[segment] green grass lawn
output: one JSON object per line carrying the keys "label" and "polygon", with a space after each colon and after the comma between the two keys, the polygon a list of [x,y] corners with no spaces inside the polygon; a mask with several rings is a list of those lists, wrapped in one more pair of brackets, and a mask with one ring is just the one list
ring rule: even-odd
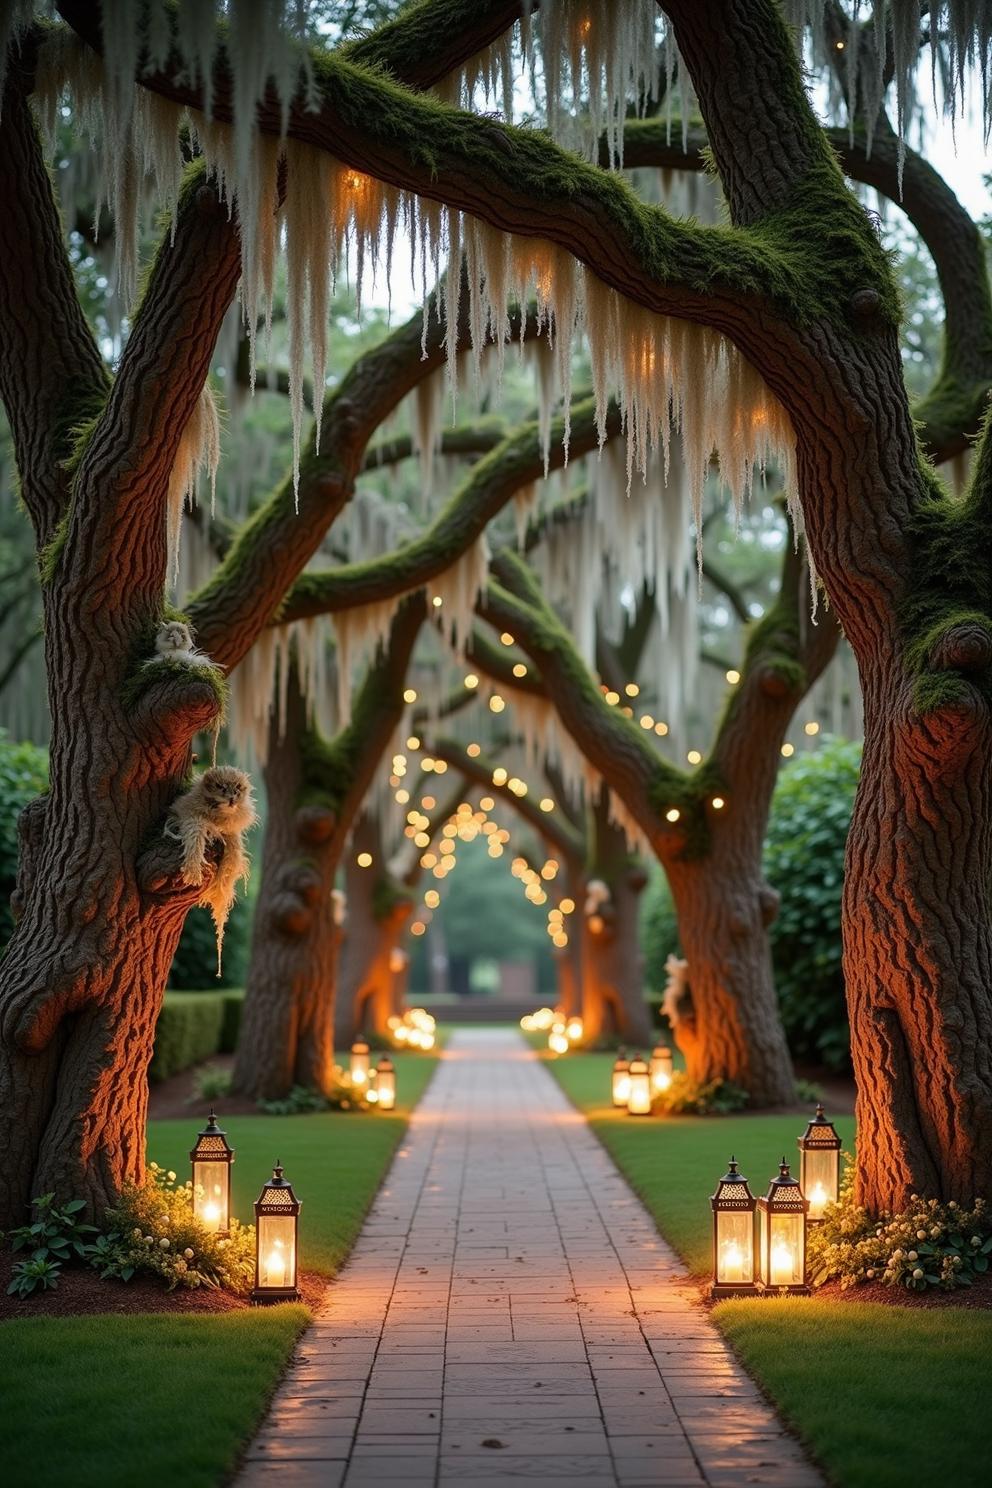
{"label": "green grass lawn", "polygon": [[[171,1488],[213,1488],[226,1477],[259,1421],[309,1313],[302,1305],[284,1305],[222,1315],[148,1315],[20,1319],[0,1324],[0,1375],[2,1480],[10,1488]],[[236,1155],[232,1178],[234,1214],[251,1222],[252,1204],[278,1158],[301,1201],[300,1268],[331,1276],[345,1259],[406,1127],[407,1117],[436,1069],[437,1060],[424,1055],[397,1054],[397,1113],[323,1113],[296,1117],[233,1116],[224,1123]],[[147,1156],[185,1177],[199,1119],[150,1122]]]}
{"label": "green grass lawn", "polygon": [[[736,1299],[719,1304],[712,1314],[755,1377],[840,1488],[898,1488],[940,1480],[968,1488],[989,1482],[989,1451],[984,1418],[992,1343],[992,1314],[953,1307],[932,1309],[813,1299]],[[548,1061],[549,1070],[580,1109],[669,1240],[697,1276],[707,1275],[711,1264],[711,1194],[732,1152],[756,1195],[764,1191],[783,1153],[793,1161],[804,1122],[797,1116],[734,1115],[723,1117],[632,1118],[608,1106],[611,1054],[574,1054]],[[834,1122],[848,1151],[853,1145],[854,1118],[842,1116]]]}

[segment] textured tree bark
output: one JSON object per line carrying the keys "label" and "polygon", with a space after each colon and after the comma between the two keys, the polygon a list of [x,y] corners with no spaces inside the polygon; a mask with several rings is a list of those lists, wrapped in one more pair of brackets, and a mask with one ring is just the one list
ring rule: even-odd
{"label": "textured tree bark", "polygon": [[643,985],[643,959],[640,951],[638,929],[639,898],[647,880],[642,867],[632,857],[623,830],[611,821],[605,791],[591,810],[592,858],[586,872],[587,889],[598,880],[608,887],[609,897],[586,914],[581,903],[578,912],[582,914],[582,995],[583,1043],[593,1046],[614,1031],[628,1045],[647,1048],[652,1034]]}
{"label": "textured tree bark", "polygon": [[246,998],[232,1085],[239,1093],[268,1098],[285,1096],[294,1083],[326,1091],[333,1074],[339,933],[335,920],[332,890],[351,829],[382,756],[403,713],[402,683],[425,612],[423,596],[413,596],[404,603],[393,622],[387,647],[371,667],[356,698],[351,721],[328,745],[309,724],[295,664],[290,663],[284,733],[273,720],[266,780],[269,808]]}
{"label": "textured tree bark", "polygon": [[337,941],[332,892],[338,861],[334,848],[337,822],[332,811],[300,804],[305,786],[301,747],[309,724],[294,667],[287,692],[285,730],[281,732],[274,717],[270,727],[269,755],[264,774],[268,810],[262,856],[261,886],[255,913],[250,964],[232,1083],[235,1091],[261,1099],[283,1097],[295,1083],[328,1092],[334,1059],[333,1006]]}
{"label": "textured tree bark", "polygon": [[[396,970],[392,963],[413,910],[412,895],[391,895],[388,905],[377,909],[377,887],[384,885],[385,850],[377,818],[364,814],[356,826],[352,841],[353,850],[346,868],[347,917],[336,1019],[336,1041],[339,1049],[347,1048],[359,1031],[384,1037],[388,1032],[388,1020],[396,1010]],[[372,853],[373,867],[365,870],[355,863],[355,853],[363,850]]]}

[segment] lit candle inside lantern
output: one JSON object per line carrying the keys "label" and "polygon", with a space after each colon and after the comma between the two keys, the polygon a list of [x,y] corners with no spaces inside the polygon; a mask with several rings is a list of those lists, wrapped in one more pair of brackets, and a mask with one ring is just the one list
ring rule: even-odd
{"label": "lit candle inside lantern", "polygon": [[286,1283],[286,1258],[281,1241],[276,1239],[266,1258],[266,1279],[265,1284],[272,1287],[283,1287]]}
{"label": "lit candle inside lantern", "polygon": [[221,1216],[221,1208],[219,1202],[215,1199],[205,1201],[200,1216],[207,1230],[215,1231],[219,1228]]}
{"label": "lit candle inside lantern", "polygon": [[808,1196],[810,1208],[809,1213],[809,1219],[821,1219],[824,1209],[829,1199],[827,1192],[822,1182],[816,1181]]}
{"label": "lit candle inside lantern", "polygon": [[569,1050],[569,1041],[566,1035],[561,1032],[553,1031],[549,1036],[548,1044],[551,1051],[557,1054],[563,1054]]}
{"label": "lit candle inside lantern", "polygon": [[796,1257],[794,1249],[789,1243],[779,1237],[772,1242],[770,1250],[770,1268],[772,1285],[788,1285],[793,1282],[796,1271]]}
{"label": "lit candle inside lantern", "polygon": [[720,1278],[722,1282],[727,1283],[740,1282],[750,1278],[745,1276],[745,1257],[742,1248],[736,1239],[731,1239],[722,1244],[720,1258]]}

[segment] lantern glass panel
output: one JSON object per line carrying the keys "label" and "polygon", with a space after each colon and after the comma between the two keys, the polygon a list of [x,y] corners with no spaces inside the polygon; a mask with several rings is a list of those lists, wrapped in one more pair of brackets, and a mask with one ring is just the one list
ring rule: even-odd
{"label": "lantern glass panel", "polygon": [[671,1084],[673,1068],[673,1059],[671,1050],[665,1047],[659,1046],[652,1054],[650,1066],[651,1082],[655,1090],[660,1091],[667,1090]]}
{"label": "lantern glass panel", "polygon": [[822,1218],[825,1206],[829,1203],[836,1202],[839,1194],[839,1177],[840,1155],[839,1150],[828,1148],[806,1147],[801,1154],[801,1183],[804,1196],[809,1202],[809,1220],[818,1220]]}
{"label": "lantern glass panel", "polygon": [[296,1217],[289,1215],[259,1215],[258,1220],[258,1284],[260,1288],[283,1289],[292,1289],[296,1287]]}
{"label": "lantern glass panel", "polygon": [[752,1282],[754,1278],[754,1234],[753,1211],[725,1211],[717,1210],[716,1215],[717,1226],[716,1255],[716,1282],[721,1285]]}
{"label": "lantern glass panel", "polygon": [[612,1079],[612,1097],[613,1105],[618,1107],[627,1106],[630,1092],[630,1080],[628,1067],[620,1069],[614,1068]]}
{"label": "lantern glass panel", "polygon": [[378,1105],[380,1110],[392,1110],[395,1106],[396,1089],[395,1082],[395,1074],[391,1071],[385,1071],[380,1069],[377,1074]]}
{"label": "lantern glass panel", "polygon": [[226,1232],[229,1227],[228,1198],[229,1180],[229,1165],[225,1162],[195,1161],[193,1176],[193,1214],[212,1232]]}
{"label": "lantern glass panel", "polygon": [[788,1213],[765,1211],[762,1215],[762,1277],[767,1286],[801,1286],[805,1279],[804,1234],[804,1216],[801,1211]]}
{"label": "lantern glass panel", "polygon": [[370,1054],[367,1044],[357,1044],[352,1047],[350,1058],[350,1075],[354,1084],[367,1084],[370,1068]]}
{"label": "lantern glass panel", "polygon": [[649,1114],[651,1110],[650,1078],[646,1069],[642,1072],[633,1072],[628,1075],[628,1090],[627,1109],[630,1114]]}

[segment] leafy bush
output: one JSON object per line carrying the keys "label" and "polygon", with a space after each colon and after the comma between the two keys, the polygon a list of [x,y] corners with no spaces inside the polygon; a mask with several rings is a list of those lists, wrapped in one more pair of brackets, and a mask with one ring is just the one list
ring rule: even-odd
{"label": "leafy bush", "polygon": [[31,1246],[31,1258],[15,1263],[7,1292],[12,1295],[27,1296],[37,1289],[54,1289],[57,1285],[63,1264],[74,1258],[86,1258],[90,1249],[89,1235],[96,1234],[96,1227],[80,1222],[78,1216],[85,1207],[84,1200],[75,1200],[54,1208],[54,1194],[50,1193],[32,1201],[38,1217],[31,1224],[14,1229],[7,1236],[15,1252]]}
{"label": "leafy bush", "polygon": [[250,901],[240,896],[234,904],[225,929],[222,975],[216,978],[216,963],[217,959],[215,931],[209,909],[195,906],[187,916],[169,975],[169,987],[176,990],[194,990],[210,985],[218,989],[243,986],[247,969],[252,909]]}
{"label": "leafy bush", "polygon": [[236,1043],[244,995],[239,991],[166,993],[156,1027],[154,1052],[149,1074],[151,1083],[158,1083],[219,1053],[233,1051]]}
{"label": "leafy bush", "polygon": [[14,924],[9,901],[15,886],[18,854],[17,819],[21,811],[29,802],[48,788],[47,752],[30,742],[14,743],[8,739],[4,730],[0,729],[0,947],[4,946],[13,932]]}
{"label": "leafy bush", "polygon": [[191,1101],[215,1100],[230,1093],[232,1075],[230,1070],[214,1065],[205,1065],[194,1078],[194,1094],[190,1099]]}
{"label": "leafy bush", "polygon": [[254,1280],[255,1228],[231,1218],[229,1236],[223,1237],[210,1232],[193,1216],[191,1181],[176,1187],[176,1174],[151,1163],[149,1181],[142,1187],[127,1184],[116,1207],[106,1212],[107,1229],[90,1248],[89,1261],[102,1277],[126,1281],[143,1272],[163,1278],[169,1290],[210,1286],[245,1295]]}
{"label": "leafy bush", "polygon": [[793,1055],[839,1070],[850,1068],[849,1035],[841,960],[841,903],[845,846],[860,766],[861,746],[856,743],[830,741],[817,752],[797,757],[782,769],[773,799],[764,855],[765,876],[782,897],[778,915],[771,928],[772,953],[783,1022]]}
{"label": "leafy bush", "polygon": [[988,1272],[992,1255],[992,1222],[985,1201],[978,1198],[971,1209],[913,1196],[909,1209],[899,1214],[874,1218],[853,1201],[853,1165],[848,1166],[838,1204],[827,1206],[822,1224],[810,1227],[807,1251],[810,1274],[814,1287],[837,1278],[843,1288],[874,1282],[921,1291],[933,1288],[948,1290],[971,1285],[974,1277]]}
{"label": "leafy bush", "polygon": [[330,1110],[369,1109],[369,1084],[354,1085],[350,1073],[338,1065],[333,1065],[332,1084],[328,1095],[310,1087],[295,1084],[285,1098],[258,1101],[259,1109],[269,1115],[294,1115]]}
{"label": "leafy bush", "polygon": [[658,864],[652,864],[648,884],[642,897],[640,909],[640,939],[644,960],[644,981],[649,991],[658,994],[664,990],[667,980],[665,967],[668,955],[681,953],[676,914],[670,891],[663,872]]}
{"label": "leafy bush", "polygon": [[732,1113],[746,1107],[749,1100],[748,1092],[730,1081],[716,1080],[701,1084],[692,1081],[684,1071],[676,1071],[672,1076],[670,1085],[665,1091],[655,1093],[652,1099],[652,1110],[665,1114],[719,1115]]}

